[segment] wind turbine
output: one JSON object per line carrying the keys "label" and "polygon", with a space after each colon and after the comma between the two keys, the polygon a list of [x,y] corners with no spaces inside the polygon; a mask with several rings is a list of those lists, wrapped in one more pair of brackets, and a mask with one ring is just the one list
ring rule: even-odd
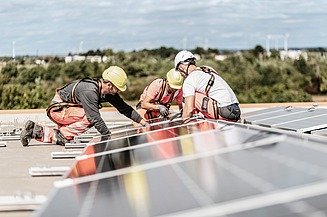
{"label": "wind turbine", "polygon": [[83,43],[85,42],[81,41],[79,45],[79,53],[81,54],[83,51]]}
{"label": "wind turbine", "polygon": [[287,32],[284,36],[284,50],[287,51],[288,49],[288,39],[289,35]]}
{"label": "wind turbine", "polygon": [[270,42],[271,36],[269,33],[266,37],[266,51],[268,56],[270,56],[271,52],[270,51]]}
{"label": "wind turbine", "polygon": [[14,61],[15,59],[15,41],[12,41],[12,57]]}

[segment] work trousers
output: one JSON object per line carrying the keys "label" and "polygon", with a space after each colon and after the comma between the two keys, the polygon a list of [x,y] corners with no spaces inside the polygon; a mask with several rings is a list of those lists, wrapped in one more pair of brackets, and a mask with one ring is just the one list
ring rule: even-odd
{"label": "work trousers", "polygon": [[42,142],[53,143],[58,138],[55,138],[57,133],[54,131],[58,130],[63,137],[68,140],[72,140],[76,136],[81,134],[88,130],[91,126],[91,124],[86,117],[85,111],[82,107],[73,104],[63,103],[61,99],[57,92],[52,101],[54,105],[49,107],[47,111],[47,115],[53,122],[57,124],[56,128],[52,128],[47,126],[43,126],[43,135],[42,139],[37,139]]}
{"label": "work trousers", "polygon": [[195,97],[195,107],[197,111],[202,113],[206,118],[217,119],[223,120],[232,121],[234,122],[239,120],[240,118],[241,112],[238,103],[230,104],[232,105],[222,107],[218,107],[217,102],[217,101],[209,97],[204,94],[196,92]]}

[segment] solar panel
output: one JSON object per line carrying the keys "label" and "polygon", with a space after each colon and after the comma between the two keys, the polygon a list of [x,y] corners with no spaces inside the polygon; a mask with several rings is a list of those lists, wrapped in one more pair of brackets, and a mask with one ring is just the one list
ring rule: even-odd
{"label": "solar panel", "polygon": [[272,107],[264,109],[263,109],[250,112],[242,114],[242,117],[245,119],[249,119],[250,122],[250,118],[251,118],[263,115],[264,114],[271,114],[277,112],[278,112],[285,109],[285,107]]}
{"label": "solar panel", "polygon": [[308,132],[314,130],[325,128],[327,127],[327,109],[319,108],[311,108],[307,109],[301,108],[286,108],[288,109],[276,110],[276,109],[271,112],[267,112],[266,108],[265,110],[256,111],[253,115],[249,114],[249,119],[245,119],[245,122],[248,123],[269,127],[277,128],[294,131],[301,132]]}
{"label": "solar panel", "polygon": [[[125,146],[99,152],[95,152],[77,160],[75,166],[80,165],[88,160],[93,160],[94,166],[94,172],[87,174],[81,174],[56,182],[56,187],[47,203],[37,212],[36,216],[149,216],[304,216],[326,215],[327,179],[327,148],[323,140],[304,138],[300,137],[295,134],[287,134],[281,131],[276,131],[232,123],[218,122],[215,129],[180,135],[173,138],[156,141],[147,141],[130,146]],[[114,157],[115,153],[125,157]],[[184,125],[173,129],[183,129]]]}
{"label": "solar panel", "polygon": [[291,130],[299,132],[310,132],[310,131],[327,127],[327,110],[324,110],[325,113],[309,117],[299,117],[299,119],[295,120],[285,121],[285,122],[273,125],[272,126],[272,127],[284,129]]}
{"label": "solar panel", "polygon": [[311,131],[311,134],[323,136],[327,136],[327,128],[325,129]]}
{"label": "solar panel", "polygon": [[243,118],[246,123],[252,123],[256,121],[259,121],[274,118],[281,116],[284,117],[291,114],[298,114],[307,111],[307,109],[301,108],[295,108],[288,106],[290,107],[274,107],[265,109],[257,110],[259,111],[250,112],[246,114],[242,115]]}
{"label": "solar panel", "polygon": [[[155,118],[157,119],[152,119],[152,122],[149,128],[147,129],[141,126],[138,127],[133,125],[128,124],[128,125],[116,127],[114,130],[111,130],[111,139],[119,138],[133,135],[157,129],[161,129],[168,126],[175,126],[179,125],[183,123],[181,119],[167,120],[165,119],[167,118]],[[77,143],[80,141],[84,142],[86,141],[92,143],[96,143],[102,140],[103,135],[95,135],[83,137],[85,136],[82,135],[77,137],[77,141],[74,142]],[[192,118],[195,119],[197,118]]]}
{"label": "solar panel", "polygon": [[[231,130],[217,131],[210,130],[205,133],[195,136],[195,133],[177,136],[168,137],[162,141],[158,140],[153,140],[150,142],[137,145],[128,145],[122,140],[115,140],[122,145],[115,145],[114,148],[109,148],[105,151],[99,152],[95,152],[86,156],[79,156],[68,176],[70,178],[74,178],[83,176],[130,166],[153,162],[167,158],[172,158],[184,155],[193,154],[205,150],[212,150],[232,144],[223,140],[219,143],[215,143],[219,138],[223,138],[228,134],[233,134],[233,130]],[[262,133],[264,134],[250,136],[244,135],[236,137],[239,133],[234,132],[235,139],[232,143],[237,144],[251,140],[255,141],[266,137],[270,134]],[[199,140],[207,142],[202,145],[200,150],[193,146]],[[181,126],[178,130],[183,130],[183,126]],[[91,146],[88,148],[97,148]]]}
{"label": "solar panel", "polygon": [[178,136],[185,134],[196,132],[200,130],[213,129],[218,126],[214,124],[203,121],[198,121],[200,122],[195,122],[187,124],[182,127],[176,124],[176,122],[167,123],[167,128],[163,128],[164,125],[157,125],[146,128],[143,133],[127,135],[127,137],[125,133],[117,135],[118,134],[114,134],[113,139],[103,142],[92,143],[84,149],[84,153],[87,154],[91,153],[104,151],[113,149],[119,147],[131,146],[147,142],[153,141],[157,141]]}

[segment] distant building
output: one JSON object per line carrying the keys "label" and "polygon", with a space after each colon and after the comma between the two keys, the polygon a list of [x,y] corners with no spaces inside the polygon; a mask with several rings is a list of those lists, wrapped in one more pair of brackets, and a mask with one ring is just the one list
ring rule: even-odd
{"label": "distant building", "polygon": [[35,64],[40,65],[45,65],[45,60],[37,59],[35,60]]}
{"label": "distant building", "polygon": [[91,62],[96,62],[101,63],[102,61],[102,60],[101,56],[95,55],[97,56],[87,56],[86,59],[87,60]]}
{"label": "distant building", "polygon": [[72,56],[66,56],[65,59],[65,63],[67,63],[75,61],[85,61],[85,60],[87,61],[100,63],[102,62],[106,62],[110,59],[106,56],[101,56],[97,55],[93,56],[85,56],[76,55]]}
{"label": "distant building", "polygon": [[102,58],[102,62],[106,62],[110,59],[106,56],[103,56]]}
{"label": "distant building", "polygon": [[227,57],[227,55],[215,55],[214,59],[218,61],[222,61],[226,59]]}
{"label": "distant building", "polygon": [[72,56],[66,56],[65,59],[65,63],[68,63],[73,61],[73,60]]}
{"label": "distant building", "polygon": [[300,50],[284,50],[280,51],[280,56],[281,60],[284,60],[288,58],[294,60],[299,60],[301,56],[306,60],[308,59],[308,55],[307,53]]}
{"label": "distant building", "polygon": [[75,55],[73,57],[73,61],[83,61],[87,58],[85,56]]}

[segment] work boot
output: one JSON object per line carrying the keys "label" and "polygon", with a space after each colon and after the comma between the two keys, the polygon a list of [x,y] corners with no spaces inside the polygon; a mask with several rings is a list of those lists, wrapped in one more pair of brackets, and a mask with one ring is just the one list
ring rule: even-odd
{"label": "work boot", "polygon": [[55,131],[56,144],[58,145],[65,146],[66,143],[69,143],[70,140],[66,139],[62,133],[58,130],[55,129],[54,131]]}
{"label": "work boot", "polygon": [[35,124],[33,130],[32,138],[35,139],[42,139],[43,135],[43,127],[39,125]]}
{"label": "work boot", "polygon": [[23,146],[28,146],[29,143],[33,136],[33,131],[35,123],[33,121],[29,120],[25,123],[25,124],[20,136],[20,139]]}

